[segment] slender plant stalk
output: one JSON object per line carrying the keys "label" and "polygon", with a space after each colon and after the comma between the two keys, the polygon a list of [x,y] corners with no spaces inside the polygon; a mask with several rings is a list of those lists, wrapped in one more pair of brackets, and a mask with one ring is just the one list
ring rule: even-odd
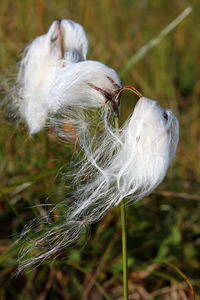
{"label": "slender plant stalk", "polygon": [[[123,282],[124,296],[124,300],[128,300],[128,281],[127,262],[127,251],[126,232],[126,219],[125,204],[124,199],[123,199],[120,204],[121,210],[121,218],[122,236],[122,250],[123,268]],[[119,127],[119,118],[115,117],[115,127],[118,131]]]}
{"label": "slender plant stalk", "polygon": [[120,204],[121,208],[121,217],[122,235],[122,246],[123,264],[123,282],[124,296],[124,300],[128,300],[128,280],[127,263],[127,250],[126,233],[126,219],[125,204],[123,199]]}

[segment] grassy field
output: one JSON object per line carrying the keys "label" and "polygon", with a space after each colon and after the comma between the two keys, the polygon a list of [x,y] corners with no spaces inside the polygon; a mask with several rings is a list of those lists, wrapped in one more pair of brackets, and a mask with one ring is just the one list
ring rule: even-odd
{"label": "grassy field", "polygon": [[[192,1],[102,0],[53,1],[41,0],[16,1],[8,0],[1,0],[0,9],[0,89],[2,102],[0,114],[0,231],[0,254],[7,250],[28,221],[43,213],[42,207],[37,205],[47,202],[57,203],[63,199],[67,184],[62,174],[63,166],[70,162],[73,146],[64,144],[45,131],[29,138],[26,126],[18,125],[5,106],[5,102],[9,99],[11,87],[16,75],[17,63],[25,46],[37,36],[46,32],[53,19],[71,19],[84,25],[90,44],[88,59],[98,60],[115,69],[121,76],[124,85],[134,85],[145,96],[158,100],[163,107],[171,109],[180,121],[180,140],[176,157],[173,162],[164,181],[150,196],[127,208],[129,289],[130,299],[193,299],[189,282],[195,291],[194,299],[200,299],[200,140],[200,17],[199,1],[195,2],[193,12],[156,46],[152,49],[125,74],[124,71],[134,53],[152,39],[182,11],[189,5],[193,4]],[[64,299],[118,300],[123,299],[121,246],[120,209],[115,207],[101,222],[91,227],[88,240],[64,251],[61,256],[16,276],[18,252],[14,253],[0,264],[0,300],[17,299],[23,300]],[[127,118],[134,106],[133,96],[126,92],[123,97],[121,122]]]}

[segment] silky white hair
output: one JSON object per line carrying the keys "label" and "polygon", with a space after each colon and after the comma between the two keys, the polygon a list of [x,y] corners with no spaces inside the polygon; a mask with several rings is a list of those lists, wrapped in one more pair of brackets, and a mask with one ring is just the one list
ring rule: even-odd
{"label": "silky white hair", "polygon": [[85,61],[88,49],[88,41],[86,35],[82,26],[72,21],[65,20],[54,21],[46,34],[36,38],[25,50],[20,64],[14,96],[15,102],[21,116],[26,122],[28,126],[30,134],[34,134],[41,130],[46,123],[47,119],[59,110],[66,109],[70,106],[89,107],[98,107],[103,106],[109,101],[113,101],[114,96],[121,87],[121,82],[117,74],[114,70],[99,62],[95,61]]}
{"label": "silky white hair", "polygon": [[62,20],[58,21],[54,21],[46,34],[38,37],[25,49],[22,59],[19,65],[19,69],[16,87],[13,96],[15,104],[18,107],[21,117],[27,122],[30,134],[34,134],[42,129],[47,118],[48,112],[48,108],[45,101],[49,87],[50,87],[60,69],[72,63],[86,59],[88,48],[88,40],[83,27],[79,24],[69,20]]}
{"label": "silky white hair", "polygon": [[46,100],[49,107],[50,112],[55,112],[59,109],[68,106],[91,107],[99,107],[104,106],[106,102],[111,101],[122,86],[119,78],[116,72],[112,69],[101,63],[97,61],[91,61],[87,60],[82,62],[71,64],[70,67],[64,68],[59,72],[55,80],[51,86]]}
{"label": "silky white hair", "polygon": [[112,128],[107,127],[107,132],[103,139],[96,140],[97,144],[95,150],[85,147],[85,164],[83,164],[81,169],[76,176],[76,182],[79,182],[82,177],[86,176],[92,179],[90,183],[85,184],[76,192],[78,201],[76,209],[72,208],[71,215],[72,219],[93,207],[90,214],[91,219],[96,221],[104,215],[109,207],[118,205],[124,197],[129,197],[129,201],[136,201],[150,194],[163,180],[170,164],[175,155],[176,150],[179,137],[179,126],[178,121],[171,111],[162,109],[158,103],[142,96],[138,102],[131,117],[120,130],[121,134],[117,135]]}
{"label": "silky white hair", "polygon": [[[72,244],[78,240],[82,232],[91,224],[98,221],[107,213],[110,208],[119,204],[123,198],[128,197],[128,202],[133,201],[137,201],[151,193],[161,182],[165,177],[168,167],[175,155],[179,137],[179,124],[177,119],[170,110],[163,110],[157,102],[147,98],[141,97],[136,105],[133,113],[123,126],[117,131],[109,125],[110,111],[108,105],[101,109],[99,113],[101,117],[95,134],[86,134],[84,129],[83,134],[79,134],[79,142],[84,153],[84,159],[80,162],[78,171],[71,174],[74,178],[73,185],[75,188],[71,200],[69,199],[55,207],[48,215],[60,208],[63,216],[60,216],[60,221],[55,223],[50,221],[51,217],[38,221],[44,223],[44,229],[34,225],[24,231],[22,238],[26,238],[20,259],[20,270],[32,265],[37,264],[50,257],[59,253],[63,248]],[[30,230],[36,231],[32,241],[29,236]],[[35,249],[39,250],[30,258],[26,257]],[[83,110],[83,117],[87,120],[86,114]],[[62,127],[62,135],[64,135],[63,125]],[[102,133],[102,126],[106,127]]]}

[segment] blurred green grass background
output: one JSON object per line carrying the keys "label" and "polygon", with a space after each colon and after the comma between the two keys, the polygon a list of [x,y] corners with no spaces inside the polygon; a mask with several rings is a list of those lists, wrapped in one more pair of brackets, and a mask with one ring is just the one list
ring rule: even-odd
{"label": "blurred green grass background", "polygon": [[[184,277],[174,266],[181,270],[190,281],[195,291],[195,299],[199,299],[200,287],[200,135],[200,10],[197,0],[193,12],[158,45],[154,48],[126,74],[121,78],[124,84],[133,85],[145,96],[158,100],[163,107],[172,109],[180,122],[180,140],[176,157],[164,181],[153,194],[138,203],[127,208],[129,287],[130,299],[192,299],[191,292]],[[1,0],[0,7],[0,85],[2,103],[9,96],[11,85],[16,75],[16,65],[25,46],[37,36],[46,32],[53,20],[62,18],[71,19],[83,25],[87,33],[90,45],[88,59],[98,60],[113,68],[119,73],[123,70],[134,53],[153,38],[183,10],[192,3],[191,1],[103,0],[52,1],[42,0],[15,1]],[[61,257],[16,276],[17,260],[18,253],[0,264],[0,299],[35,299],[39,300],[48,299],[123,299],[121,249],[120,210],[116,207],[100,222],[91,228],[90,237],[85,244],[65,251]],[[6,251],[27,222],[36,216],[43,214],[42,207],[38,205],[47,201],[56,203],[62,200],[66,186],[65,177],[57,175],[62,173],[62,167],[69,162],[74,147],[61,144],[52,134],[47,138],[45,131],[30,138],[25,127],[16,125],[6,110],[2,107],[0,114],[0,227],[0,253]],[[123,96],[122,109],[122,121],[132,112],[135,102],[128,92]]]}

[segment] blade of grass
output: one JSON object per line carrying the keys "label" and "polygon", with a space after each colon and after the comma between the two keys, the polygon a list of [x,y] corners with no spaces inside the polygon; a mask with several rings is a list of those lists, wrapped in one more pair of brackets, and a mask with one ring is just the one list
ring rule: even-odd
{"label": "blade of grass", "polygon": [[86,299],[88,295],[96,281],[96,280],[100,273],[102,269],[105,264],[107,258],[109,254],[114,246],[116,241],[117,241],[119,234],[120,234],[119,231],[116,231],[111,242],[107,248],[99,263],[98,268],[97,266],[96,270],[94,274],[93,273],[86,288],[84,292],[84,298]]}
{"label": "blade of grass", "polygon": [[192,11],[192,6],[188,6],[185,10],[180,13],[172,22],[163,29],[157,37],[152,39],[145,45],[140,48],[129,60],[123,69],[119,72],[119,76],[122,78],[126,75],[131,68],[140,60],[154,47],[160,43],[164,37],[168,35],[174,28],[178,26],[178,24],[188,16]]}
{"label": "blade of grass", "polygon": [[[70,265],[78,270],[82,272],[87,276],[89,277],[90,274],[82,267],[78,265],[75,263],[69,262],[71,261],[66,261],[67,264]],[[105,298],[107,300],[111,300],[111,299],[105,291],[97,281],[95,280],[94,284],[99,290]]]}
{"label": "blade of grass", "polygon": [[194,296],[194,290],[191,283],[190,284],[190,280],[188,278],[178,267],[171,263],[166,261],[163,261],[163,263],[169,266],[178,272],[181,277],[186,281],[189,287],[192,297]]}
{"label": "blade of grass", "polygon": [[45,177],[49,176],[51,174],[57,173],[55,172],[59,170],[55,168],[52,169],[46,170],[42,172],[38,172],[37,174],[25,177],[24,179],[15,184],[9,186],[5,186],[0,188],[0,196],[4,196],[4,195],[8,194],[17,188],[21,185],[25,183],[33,183],[38,180]]}

